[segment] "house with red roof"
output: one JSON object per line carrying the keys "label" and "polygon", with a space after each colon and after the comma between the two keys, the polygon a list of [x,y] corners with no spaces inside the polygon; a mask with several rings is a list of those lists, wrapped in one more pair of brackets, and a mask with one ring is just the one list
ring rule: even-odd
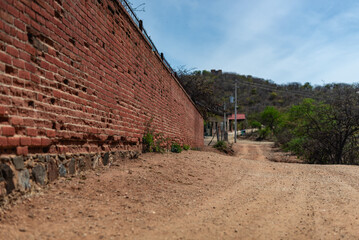
{"label": "house with red roof", "polygon": [[[227,119],[228,122],[227,123],[229,127],[229,131],[234,131],[235,118],[235,114],[233,114],[227,117]],[[237,114],[237,124],[239,124],[241,122],[246,120],[246,118],[245,114]],[[240,130],[239,128],[238,130]]]}

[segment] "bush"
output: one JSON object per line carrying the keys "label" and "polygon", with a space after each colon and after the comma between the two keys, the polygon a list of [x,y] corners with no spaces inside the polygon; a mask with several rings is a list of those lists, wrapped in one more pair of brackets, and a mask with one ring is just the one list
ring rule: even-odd
{"label": "bush", "polygon": [[165,151],[164,145],[166,145],[167,139],[164,138],[163,133],[159,133],[155,134],[154,148],[154,152],[160,153],[164,153]]}
{"label": "bush", "polygon": [[273,108],[267,108],[261,114],[262,123],[267,127],[259,131],[261,140],[269,135],[275,137],[277,143],[285,149],[290,151],[303,158],[307,163],[326,164],[359,164],[359,104],[359,87],[343,85],[333,85],[331,91],[331,97],[323,101],[318,102],[312,99],[305,99],[299,105],[294,105],[284,113],[280,112]]}
{"label": "bush", "polygon": [[281,118],[281,114],[279,111],[279,110],[272,106],[269,106],[265,108],[265,110],[261,113],[260,117],[261,119],[261,123],[267,127],[270,131],[275,132],[276,128],[280,122]]}
{"label": "bush", "polygon": [[152,152],[161,153],[165,152],[165,150],[164,146],[166,143],[167,139],[164,138],[162,133],[153,134],[153,131],[148,131],[144,136],[142,141],[143,143],[143,152]]}
{"label": "bush", "polygon": [[234,151],[233,151],[231,143],[230,145],[226,144],[228,143],[224,141],[218,141],[213,147],[220,151],[230,155],[234,155]]}
{"label": "bush", "polygon": [[190,146],[185,144],[183,145],[183,149],[187,151],[188,150],[190,149]]}
{"label": "bush", "polygon": [[259,136],[256,140],[260,141],[266,139],[270,136],[271,132],[271,131],[268,127],[264,127],[266,128],[263,128],[258,131],[259,135]]}
{"label": "bush", "polygon": [[261,123],[255,120],[253,120],[252,122],[251,120],[250,126],[253,128],[261,129],[262,125]]}
{"label": "bush", "polygon": [[218,141],[213,147],[217,149],[218,150],[223,151],[227,150],[227,143],[224,141]]}
{"label": "bush", "polygon": [[297,137],[292,139],[284,146],[284,148],[285,150],[290,151],[299,156],[303,156],[304,152],[304,151],[303,147],[307,140],[305,138]]}
{"label": "bush", "polygon": [[143,143],[143,152],[153,152],[154,148],[154,137],[152,132],[147,132],[144,136],[142,141]]}
{"label": "bush", "polygon": [[171,152],[175,153],[179,153],[182,152],[182,147],[177,143],[173,143],[171,147]]}

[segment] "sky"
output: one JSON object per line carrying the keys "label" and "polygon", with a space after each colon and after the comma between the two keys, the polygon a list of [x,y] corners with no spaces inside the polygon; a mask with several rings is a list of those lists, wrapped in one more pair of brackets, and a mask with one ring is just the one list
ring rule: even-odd
{"label": "sky", "polygon": [[145,11],[136,11],[137,16],[143,20],[145,28],[159,51],[164,53],[165,57],[174,69],[183,66],[188,69],[204,70],[221,69],[226,72],[232,72],[245,75],[250,75],[274,81],[279,84],[294,82],[304,83],[309,82],[314,85],[321,85],[331,83],[359,83],[359,0],[354,0],[130,0],[134,8],[143,3]]}

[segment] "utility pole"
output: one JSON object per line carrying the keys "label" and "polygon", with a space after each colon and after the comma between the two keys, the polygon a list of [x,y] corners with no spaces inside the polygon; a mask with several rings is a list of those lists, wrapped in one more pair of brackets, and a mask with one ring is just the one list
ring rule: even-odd
{"label": "utility pole", "polygon": [[234,143],[236,143],[237,139],[237,79],[235,82],[235,128],[234,139]]}
{"label": "utility pole", "polygon": [[226,129],[226,104],[224,101],[224,120],[223,124],[224,122],[223,127],[223,131],[224,129],[223,134],[223,140],[227,140],[225,139]]}

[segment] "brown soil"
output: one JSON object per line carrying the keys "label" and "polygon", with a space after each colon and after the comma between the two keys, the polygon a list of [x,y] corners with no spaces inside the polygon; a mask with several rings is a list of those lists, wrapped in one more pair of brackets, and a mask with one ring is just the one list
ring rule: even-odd
{"label": "brown soil", "polygon": [[359,169],[355,166],[327,166],[274,162],[267,159],[273,157],[272,143],[262,143],[241,141],[233,146],[237,156],[227,156],[213,152],[197,151],[190,151],[179,154],[144,154],[137,160],[122,162],[110,167],[88,172],[83,175],[57,181],[39,194],[23,199],[2,214],[0,222],[0,239],[7,239],[359,239]]}

